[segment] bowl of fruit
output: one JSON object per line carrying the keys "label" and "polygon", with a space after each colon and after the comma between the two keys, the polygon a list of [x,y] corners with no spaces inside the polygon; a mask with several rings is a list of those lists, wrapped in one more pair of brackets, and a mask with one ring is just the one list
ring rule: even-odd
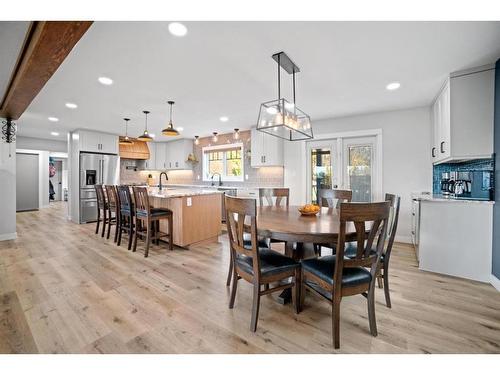
{"label": "bowl of fruit", "polygon": [[301,214],[305,216],[313,216],[317,214],[320,210],[320,206],[312,204],[306,204],[298,209]]}

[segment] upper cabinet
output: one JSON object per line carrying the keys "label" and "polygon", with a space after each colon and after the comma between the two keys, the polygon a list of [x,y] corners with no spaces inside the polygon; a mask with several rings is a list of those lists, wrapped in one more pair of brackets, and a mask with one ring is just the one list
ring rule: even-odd
{"label": "upper cabinet", "polygon": [[278,166],[284,166],[284,161],[283,155],[284,153],[284,140],[280,138],[264,133],[253,128],[251,131],[251,167]]}
{"label": "upper cabinet", "polygon": [[193,141],[189,139],[181,139],[175,141],[155,143],[155,158],[154,167],[147,167],[147,169],[166,170],[179,170],[192,169],[192,165],[187,160],[189,154],[193,152]]}
{"label": "upper cabinet", "polygon": [[79,147],[80,151],[100,153],[117,154],[119,153],[118,140],[118,136],[104,133],[88,131],[78,131],[79,139]]}
{"label": "upper cabinet", "polygon": [[493,150],[494,80],[495,71],[494,66],[486,66],[452,74],[446,82],[436,98],[432,106],[432,138],[431,153],[433,163],[438,163],[470,159],[491,157]]}

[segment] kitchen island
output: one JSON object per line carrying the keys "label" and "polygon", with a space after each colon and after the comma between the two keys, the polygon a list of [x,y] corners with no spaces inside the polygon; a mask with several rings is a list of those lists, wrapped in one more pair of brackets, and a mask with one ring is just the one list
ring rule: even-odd
{"label": "kitchen island", "polygon": [[[212,189],[191,189],[163,188],[161,191],[157,188],[148,188],[150,203],[156,208],[167,208],[173,211],[173,241],[175,245],[184,247],[205,242],[216,242],[221,232],[221,206],[222,192]],[[160,221],[160,230],[163,232],[168,232],[166,223]]]}

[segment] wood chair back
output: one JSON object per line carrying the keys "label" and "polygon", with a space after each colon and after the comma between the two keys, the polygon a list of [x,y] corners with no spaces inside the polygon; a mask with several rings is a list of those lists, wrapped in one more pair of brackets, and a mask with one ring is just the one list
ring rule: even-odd
{"label": "wood chair back", "polygon": [[105,191],[109,209],[112,211],[115,211],[119,209],[118,200],[115,186],[113,185],[105,185]]}
{"label": "wood chair back", "polygon": [[138,218],[148,218],[151,214],[151,210],[149,200],[148,192],[146,187],[140,187],[134,186],[133,189],[135,204],[135,213]]}
{"label": "wood chair back", "polygon": [[[328,189],[318,189],[318,204],[323,207],[334,208],[340,208],[341,203],[348,202],[352,201],[352,190]],[[334,200],[336,200],[336,205],[334,201]]]}
{"label": "wood chair back", "polygon": [[119,203],[120,203],[120,209],[123,213],[132,214],[132,210],[133,206],[132,201],[132,197],[130,193],[130,188],[126,185],[122,185],[117,187]]}
{"label": "wood chair back", "polygon": [[[226,221],[232,259],[236,259],[240,255],[252,257],[254,274],[258,281],[260,277],[260,264],[258,242],[257,235],[256,204],[256,200],[252,198],[242,198],[232,197],[225,195]],[[251,247],[244,246],[243,233],[250,233]],[[250,225],[247,224],[249,221]]]}
{"label": "wood chair back", "polygon": [[397,229],[399,217],[400,203],[400,197],[393,194],[388,194],[388,192],[385,196],[385,200],[390,202],[390,214],[388,222],[388,235],[387,233],[388,241],[385,251],[384,263],[388,263],[390,255],[394,241]]}
{"label": "wood chair back", "polygon": [[264,206],[264,198],[266,201],[268,206],[274,206],[273,199],[275,197],[275,206],[281,206],[282,200],[285,200],[285,206],[288,207],[289,205],[289,188],[259,188],[259,200],[260,206]]}
{"label": "wood chair back", "polygon": [[102,185],[97,185],[96,183],[95,187],[97,199],[98,207],[99,210],[101,210],[106,208],[106,200],[104,190]]}
{"label": "wood chair back", "polygon": [[[390,202],[386,202],[366,203],[342,203],[340,207],[340,225],[336,257],[336,264],[333,277],[335,281],[335,285],[341,286],[343,268],[366,267],[371,267],[372,280],[375,280],[377,269],[384,247],[387,231],[390,208]],[[357,246],[357,251],[356,256],[350,259],[344,257],[346,231],[348,223],[353,223],[355,230]],[[376,251],[372,252],[374,240],[377,240]],[[369,230],[367,228],[367,223],[371,222],[371,226]]]}

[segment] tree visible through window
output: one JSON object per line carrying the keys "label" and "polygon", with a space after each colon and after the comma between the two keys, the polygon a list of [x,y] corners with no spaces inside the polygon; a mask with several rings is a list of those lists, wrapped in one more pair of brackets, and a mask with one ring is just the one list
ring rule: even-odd
{"label": "tree visible through window", "polygon": [[204,180],[210,180],[214,174],[221,174],[222,180],[243,181],[243,161],[242,157],[243,153],[242,149],[243,145],[236,145],[228,145],[227,149],[218,147],[213,149],[209,148],[204,149],[203,162],[203,170]]}

